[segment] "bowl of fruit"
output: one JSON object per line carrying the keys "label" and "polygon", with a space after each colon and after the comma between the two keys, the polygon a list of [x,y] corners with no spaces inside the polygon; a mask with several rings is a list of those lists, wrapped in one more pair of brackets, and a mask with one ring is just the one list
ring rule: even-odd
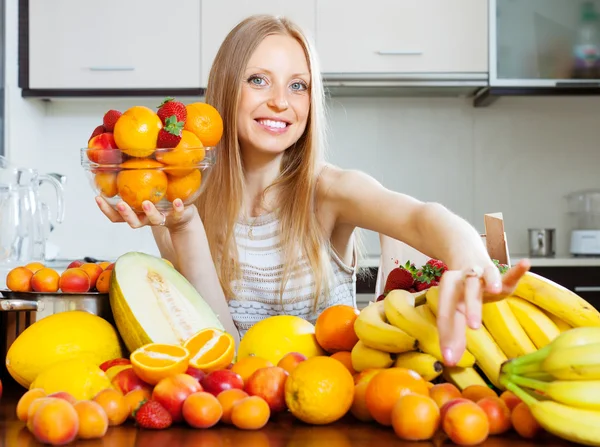
{"label": "bowl of fruit", "polygon": [[142,203],[147,200],[153,203],[161,212],[171,210],[174,199],[181,199],[186,206],[198,199],[206,172],[216,161],[216,146],[223,134],[223,121],[217,110],[207,103],[197,102],[186,105],[171,98],[166,98],[155,111],[145,106],[134,106],[124,111],[110,110],[103,115],[102,124],[94,129],[85,148],[80,149],[81,164],[92,188],[96,194],[102,197],[113,207],[123,200],[136,212],[142,212]]}

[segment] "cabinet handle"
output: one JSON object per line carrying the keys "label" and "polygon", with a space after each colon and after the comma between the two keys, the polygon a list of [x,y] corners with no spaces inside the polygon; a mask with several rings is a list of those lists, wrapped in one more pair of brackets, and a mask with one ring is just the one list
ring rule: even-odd
{"label": "cabinet handle", "polygon": [[402,51],[399,50],[395,51],[382,51],[380,50],[375,52],[378,54],[384,56],[388,56],[401,55],[399,56],[406,55],[421,55],[424,53],[421,51],[408,51],[410,50]]}
{"label": "cabinet handle", "polygon": [[576,286],[574,289],[575,292],[600,292],[600,286]]}
{"label": "cabinet handle", "polygon": [[134,71],[136,67],[120,66],[94,66],[89,68],[90,71]]}

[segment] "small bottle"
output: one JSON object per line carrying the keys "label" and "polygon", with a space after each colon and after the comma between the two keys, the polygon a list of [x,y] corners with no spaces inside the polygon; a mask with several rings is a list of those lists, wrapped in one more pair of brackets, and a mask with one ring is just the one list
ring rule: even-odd
{"label": "small bottle", "polygon": [[598,79],[600,75],[600,37],[598,19],[598,15],[592,2],[587,1],[582,4],[581,11],[581,17],[573,50],[574,56],[573,78],[578,79]]}

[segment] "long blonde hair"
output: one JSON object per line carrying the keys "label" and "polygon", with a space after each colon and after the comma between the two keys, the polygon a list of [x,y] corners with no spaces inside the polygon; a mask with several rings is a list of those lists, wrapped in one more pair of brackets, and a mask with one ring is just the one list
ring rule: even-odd
{"label": "long blonde hair", "polygon": [[315,197],[318,169],[324,163],[325,131],[325,97],[319,68],[311,44],[299,28],[288,19],[265,15],[256,15],[241,21],[226,37],[216,56],[211,69],[207,88],[206,101],[217,109],[223,118],[224,124],[223,135],[217,149],[217,160],[204,185],[196,205],[204,224],[213,259],[216,265],[221,285],[228,300],[236,296],[231,282],[240,277],[237,246],[234,235],[235,224],[242,206],[244,181],[244,171],[238,139],[236,120],[243,74],[252,54],[265,37],[275,34],[288,35],[300,43],[306,56],[311,76],[310,91],[310,111],[306,128],[299,140],[283,154],[280,174],[271,188],[278,186],[278,214],[281,226],[281,241],[284,248],[283,278],[279,293],[282,299],[286,283],[294,273],[300,252],[306,256],[314,276],[315,309],[321,295],[329,294],[328,281],[330,266],[326,261],[328,241],[317,219]]}

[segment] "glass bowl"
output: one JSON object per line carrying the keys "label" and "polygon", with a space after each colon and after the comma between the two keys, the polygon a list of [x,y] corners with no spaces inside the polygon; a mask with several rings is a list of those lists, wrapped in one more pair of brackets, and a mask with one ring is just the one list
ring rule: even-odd
{"label": "glass bowl", "polygon": [[181,199],[185,205],[191,204],[198,198],[205,171],[214,165],[216,154],[214,147],[180,147],[143,150],[82,148],[80,152],[81,156],[81,164],[95,194],[101,196],[115,209],[118,202],[125,201],[135,212],[142,213],[142,201],[149,200],[161,211],[168,211],[172,209],[172,202],[177,198]]}

